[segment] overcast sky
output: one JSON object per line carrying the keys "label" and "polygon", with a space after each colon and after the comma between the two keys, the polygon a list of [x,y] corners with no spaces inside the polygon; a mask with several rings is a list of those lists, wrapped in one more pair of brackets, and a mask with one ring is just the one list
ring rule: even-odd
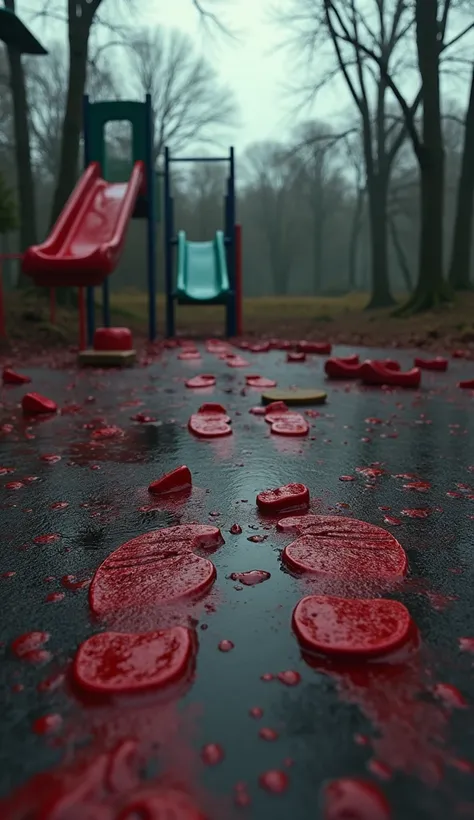
{"label": "overcast sky", "polygon": [[[313,118],[329,120],[337,129],[341,127],[341,115],[345,126],[353,105],[342,77],[318,95],[317,105],[312,108],[302,107],[295,112],[295,97],[290,104],[287,91],[288,81],[297,79],[289,52],[279,47],[284,38],[285,30],[270,22],[270,13],[277,0],[201,0],[202,6],[214,9],[219,18],[237,35],[235,41],[213,29],[213,33],[206,30],[191,0],[135,0],[138,12],[133,15],[133,25],[160,24],[167,27],[180,29],[191,36],[197,49],[205,55],[218,73],[220,80],[233,90],[239,107],[240,123],[238,129],[229,132],[229,142],[233,142],[240,153],[248,143],[259,140],[284,138],[298,121]],[[66,43],[66,27],[58,23],[33,21],[31,14],[44,6],[46,0],[17,0],[17,11],[47,46],[49,40],[63,37]],[[104,0],[104,12],[116,9],[117,0]],[[315,70],[315,75],[324,73],[324,57],[318,52],[319,64]],[[411,79],[405,87],[410,98],[415,94],[415,84]],[[67,4],[64,0],[55,0],[57,8],[64,10]],[[459,88],[453,87],[450,93],[458,96]],[[465,97],[467,85],[460,93]]]}
{"label": "overcast sky", "polygon": [[[198,49],[211,61],[221,80],[233,90],[239,107],[239,128],[229,132],[229,141],[233,142],[239,152],[249,143],[259,140],[283,138],[295,123],[294,102],[290,104],[287,91],[287,74],[291,61],[288,53],[279,48],[283,31],[269,21],[270,11],[276,0],[202,0],[202,4],[214,9],[236,35],[234,40],[221,34],[214,28],[212,34],[206,30],[191,0],[138,0],[139,16],[134,14],[134,23],[139,26],[154,23],[182,30],[192,37]],[[51,38],[66,37],[66,28],[58,23],[42,23],[32,17],[32,13],[44,6],[44,0],[17,0],[17,10],[46,46]],[[342,83],[338,89],[334,89],[319,98],[316,114],[322,118],[341,108],[341,93],[344,108],[349,101]],[[310,119],[311,111],[306,109],[300,113],[300,119]],[[104,0],[104,7],[113,6],[116,0]],[[58,8],[67,4],[57,0]]]}

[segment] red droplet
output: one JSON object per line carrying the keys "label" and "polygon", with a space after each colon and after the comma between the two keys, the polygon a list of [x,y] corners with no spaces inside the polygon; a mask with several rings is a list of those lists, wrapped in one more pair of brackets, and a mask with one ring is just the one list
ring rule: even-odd
{"label": "red droplet", "polygon": [[356,480],[354,476],[348,475],[343,475],[339,477],[339,480],[343,482],[352,482]]}
{"label": "red droplet", "polygon": [[443,704],[449,708],[466,708],[468,705],[464,697],[458,689],[451,684],[443,683],[438,683],[433,688],[433,692],[436,697],[443,702]]}
{"label": "red droplet", "polygon": [[464,637],[459,639],[459,646],[461,650],[469,652],[474,653],[474,637]]}
{"label": "red droplet", "polygon": [[267,538],[269,536],[258,535],[254,535],[247,538],[248,541],[254,543],[260,543],[264,542]]}
{"label": "red droplet", "polygon": [[12,652],[19,658],[32,662],[42,662],[50,659],[51,653],[43,649],[44,644],[48,642],[50,634],[46,632],[33,631],[22,635],[15,639],[11,645]]}
{"label": "red droplet", "polygon": [[239,572],[234,572],[229,576],[233,581],[238,581],[246,586],[252,586],[260,584],[267,580],[272,576],[269,572],[262,570],[251,570],[253,571]]}
{"label": "red droplet", "polygon": [[260,707],[253,707],[249,710],[249,714],[252,718],[256,719],[260,719],[263,715],[263,709]]}
{"label": "red droplet", "polygon": [[64,599],[66,593],[62,592],[51,592],[46,596],[45,601],[48,602],[59,602]]}
{"label": "red droplet", "polygon": [[58,714],[49,714],[35,720],[32,727],[34,732],[40,735],[49,734],[58,730],[62,723],[62,717]]}
{"label": "red droplet", "polygon": [[377,786],[363,780],[347,778],[331,781],[324,789],[323,796],[323,811],[322,816],[323,820],[342,820],[346,818],[354,818],[354,820],[390,820],[392,813],[385,797]]}
{"label": "red droplet", "polygon": [[385,515],[383,521],[384,519],[384,524],[385,523],[392,526],[398,526],[402,523],[400,519],[390,515]]}
{"label": "red droplet", "polygon": [[238,524],[233,524],[230,529],[230,533],[235,535],[237,534],[241,534],[242,532],[242,527]]}
{"label": "red droplet", "polygon": [[69,506],[69,502],[64,502],[58,501],[60,502],[54,502],[54,503],[50,505],[50,509],[53,510],[60,510],[65,509]]}
{"label": "red droplet", "polygon": [[225,755],[222,746],[215,743],[211,743],[204,746],[201,751],[201,758],[205,764],[211,766],[219,764],[223,760]]}
{"label": "red droplet", "polygon": [[260,775],[259,780],[259,785],[268,792],[279,794],[284,792],[288,788],[289,782],[289,777],[285,772],[278,770],[269,770]]}
{"label": "red droplet", "polygon": [[259,731],[259,737],[264,740],[269,741],[276,741],[279,736],[278,732],[268,727],[262,727]]}
{"label": "red droplet", "polygon": [[66,575],[62,577],[61,582],[64,587],[70,590],[77,590],[82,589],[89,586],[91,579],[77,580],[74,575]]}
{"label": "red droplet", "polygon": [[59,688],[63,683],[65,679],[65,674],[58,672],[39,682],[37,686],[37,692],[52,692]]}
{"label": "red droplet", "polygon": [[299,684],[301,680],[301,675],[297,671],[291,670],[287,670],[277,674],[278,680],[288,686],[294,686]]}
{"label": "red droplet", "polygon": [[5,488],[11,490],[19,490],[25,487],[24,483],[20,481],[13,481],[5,484]]}
{"label": "red droplet", "polygon": [[263,673],[260,677],[261,680],[265,682],[273,681],[275,676],[272,673]]}
{"label": "red droplet", "polygon": [[426,508],[409,508],[401,510],[401,515],[411,518],[416,519],[423,519],[428,517],[432,514],[433,510]]}
{"label": "red droplet", "polygon": [[368,762],[368,769],[376,776],[385,781],[389,780],[392,776],[392,772],[389,766],[381,761],[373,759]]}
{"label": "red droplet", "polygon": [[41,460],[47,463],[52,463],[50,464],[56,463],[60,461],[62,457],[60,455],[56,454],[44,454],[40,456]]}
{"label": "red droplet", "polygon": [[224,639],[220,641],[218,645],[218,649],[222,652],[227,652],[231,651],[234,647],[234,646],[233,642],[227,639]]}
{"label": "red droplet", "polygon": [[52,533],[50,534],[46,534],[37,536],[33,538],[34,543],[39,544],[45,544],[54,542],[60,539],[61,537],[58,533]]}

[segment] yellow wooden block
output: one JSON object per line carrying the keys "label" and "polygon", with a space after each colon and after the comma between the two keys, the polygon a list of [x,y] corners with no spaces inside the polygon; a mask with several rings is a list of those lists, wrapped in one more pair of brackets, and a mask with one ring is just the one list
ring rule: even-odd
{"label": "yellow wooden block", "polygon": [[314,389],[280,389],[276,388],[265,392],[261,395],[262,403],[266,405],[278,401],[283,401],[287,406],[306,405],[316,405],[325,404],[328,395],[325,391]]}
{"label": "yellow wooden block", "polygon": [[136,350],[116,351],[97,351],[93,349],[87,349],[78,353],[78,362],[80,366],[103,367],[131,367],[136,361]]}

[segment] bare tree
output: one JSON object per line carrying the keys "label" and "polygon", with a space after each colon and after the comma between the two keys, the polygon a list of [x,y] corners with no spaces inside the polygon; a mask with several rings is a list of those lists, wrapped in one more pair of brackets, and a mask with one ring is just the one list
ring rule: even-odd
{"label": "bare tree", "polygon": [[[67,15],[69,54],[69,78],[61,140],[60,158],[52,210],[51,222],[56,221],[75,183],[82,121],[82,99],[86,85],[89,44],[93,23],[97,22],[99,10],[106,4],[103,0],[67,0]],[[209,0],[191,0],[199,13],[210,20],[217,19],[208,5]],[[127,1],[133,4],[133,0]]]}
{"label": "bare tree", "polygon": [[472,232],[474,209],[474,153],[473,149],[474,141],[474,62],[473,64],[469,98],[465,120],[464,140],[461,167],[459,176],[455,220],[449,270],[449,281],[454,290],[466,290],[470,288],[470,275],[472,244]]}
{"label": "bare tree", "polygon": [[[35,190],[30,148],[30,133],[28,113],[28,101],[24,69],[20,52],[16,48],[8,47],[7,51],[9,67],[9,77],[13,108],[13,117],[15,144],[15,160],[17,171],[17,176],[20,224],[20,247],[22,251],[36,242],[37,234],[35,203]],[[15,13],[15,0],[4,0],[4,6]],[[23,280],[20,276],[20,283],[23,284]]]}
{"label": "bare tree", "polygon": [[[54,181],[60,156],[61,132],[66,102],[68,85],[67,74],[67,51],[59,41],[50,46],[48,57],[40,61],[29,60],[26,64],[27,85],[30,101],[30,117],[32,140],[32,152],[34,163],[38,168],[40,174]],[[95,55],[94,50],[89,56],[86,90],[96,100],[106,97],[112,98],[118,95],[112,69],[105,54]]]}
{"label": "bare tree", "polygon": [[295,136],[298,146],[297,156],[301,164],[301,181],[299,187],[303,199],[308,206],[312,222],[311,230],[313,257],[313,287],[316,294],[321,293],[323,280],[324,240],[325,224],[335,205],[334,200],[337,187],[337,175],[334,165],[333,158],[334,150],[341,136],[332,132],[326,123],[314,121],[307,121],[298,126],[295,132]]}
{"label": "bare tree", "polygon": [[144,29],[130,37],[128,54],[131,65],[132,90],[139,97],[147,93],[151,94],[155,125],[155,161],[161,155],[166,145],[170,145],[175,152],[193,143],[206,144],[217,142],[227,127],[235,121],[236,108],[232,92],[220,83],[216,73],[208,61],[197,53],[192,40],[182,32],[174,30],[169,31],[159,27],[152,29]]}
{"label": "bare tree", "polygon": [[[331,68],[322,75],[312,75],[310,82],[313,95],[338,77],[342,77],[359,114],[362,134],[370,225],[372,294],[369,307],[379,307],[394,304],[389,282],[387,205],[390,176],[394,161],[406,137],[405,122],[387,121],[387,72],[397,73],[403,65],[407,70],[406,53],[406,40],[413,26],[413,12],[406,0],[292,0],[291,12],[282,15],[293,36],[292,42],[305,57],[309,56],[316,71],[316,58],[321,65],[321,49],[325,49],[329,38],[333,61]],[[365,49],[376,51],[380,56],[380,65],[369,64]],[[410,106],[414,112],[421,101],[418,93]],[[308,71],[307,59],[303,70]]]}
{"label": "bare tree", "polygon": [[298,215],[291,206],[295,183],[300,174],[300,167],[298,163],[288,162],[288,152],[280,143],[270,142],[261,142],[249,146],[245,157],[250,188],[253,192],[254,218],[259,225],[266,242],[271,271],[276,295],[287,295],[291,270],[296,254],[296,231]]}

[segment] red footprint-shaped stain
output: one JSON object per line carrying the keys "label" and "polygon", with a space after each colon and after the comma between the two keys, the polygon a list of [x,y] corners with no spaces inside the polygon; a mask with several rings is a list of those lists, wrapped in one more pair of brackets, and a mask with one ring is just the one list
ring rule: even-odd
{"label": "red footprint-shaped stain", "polygon": [[304,597],[293,610],[292,623],[293,629],[301,646],[310,651],[333,655],[367,658],[386,654],[398,648],[407,641],[414,627],[410,614],[404,605],[397,601],[385,599],[367,599],[349,598],[322,595]]}
{"label": "red footprint-shaped stain", "polygon": [[293,572],[307,574],[323,574],[344,579],[381,579],[403,577],[407,570],[407,559],[405,551],[393,535],[381,528],[365,522],[336,516],[323,516],[307,515],[279,521],[277,526],[280,531],[295,532],[301,536],[285,548],[282,555],[283,562]]}
{"label": "red footprint-shaped stain", "polygon": [[232,430],[230,424],[231,419],[227,414],[225,409],[222,405],[215,403],[205,403],[199,408],[198,412],[192,415],[189,420],[188,425],[189,430],[198,437],[205,438],[213,438],[226,436],[231,434]]}
{"label": "red footprint-shaped stain", "polygon": [[197,644],[195,632],[182,626],[139,634],[107,632],[94,635],[81,645],[75,657],[73,669],[74,680],[79,687],[89,692],[109,695],[131,693],[152,689],[162,688],[186,675],[196,654]]}
{"label": "red footprint-shaped stain", "polygon": [[213,551],[224,543],[220,530],[216,527],[205,525],[183,525],[152,531],[126,542],[105,559],[96,572],[89,590],[89,601],[92,611],[99,617],[126,609],[151,607],[187,598],[197,597],[206,593],[212,586],[216,577],[215,567],[209,559],[195,554],[196,550]]}

